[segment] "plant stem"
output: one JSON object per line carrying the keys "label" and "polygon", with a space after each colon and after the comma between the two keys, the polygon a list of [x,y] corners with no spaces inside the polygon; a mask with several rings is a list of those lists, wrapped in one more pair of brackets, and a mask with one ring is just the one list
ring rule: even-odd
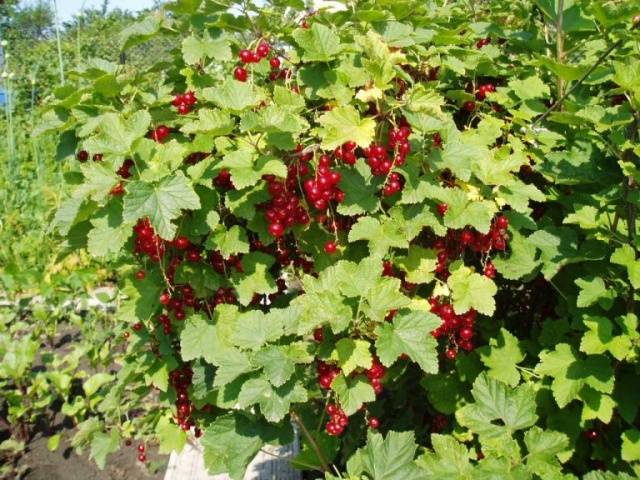
{"label": "plant stem", "polygon": [[[609,47],[594,63],[581,78],[574,83],[559,99],[531,124],[531,128],[533,128],[540,123],[553,111],[564,102],[569,95],[579,86],[583,83],[586,79],[609,55],[624,42],[624,39],[620,39]],[[632,26],[631,30],[637,29],[640,25],[639,21]]]}
{"label": "plant stem", "polygon": [[291,411],[290,415],[292,420],[299,426],[301,431],[313,449],[317,456],[321,464],[322,470],[326,472],[330,471],[329,463],[322,452],[319,446],[315,440],[311,435],[302,421],[298,415],[295,411]]}
{"label": "plant stem", "polygon": [[[565,56],[564,49],[564,39],[563,20],[564,0],[558,0],[557,16],[556,23],[556,62],[563,65]],[[560,75],[558,75],[557,84],[557,92],[558,98],[563,97],[565,85],[564,81]]]}

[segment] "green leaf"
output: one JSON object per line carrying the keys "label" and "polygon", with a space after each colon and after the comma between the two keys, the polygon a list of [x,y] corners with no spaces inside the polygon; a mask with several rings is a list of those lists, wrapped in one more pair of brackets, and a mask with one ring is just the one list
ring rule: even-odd
{"label": "green leaf", "polygon": [[279,339],[284,334],[282,321],[273,311],[267,314],[257,310],[251,310],[241,314],[235,319],[231,339],[234,344],[243,349],[247,349],[256,350],[262,347],[265,343]]}
{"label": "green leaf", "polygon": [[247,236],[246,231],[238,225],[234,225],[228,230],[223,227],[206,241],[206,246],[215,250],[219,250],[223,257],[227,258],[232,255],[236,255],[240,253],[249,253],[250,249],[250,245]]}
{"label": "green leaf", "polygon": [[438,363],[437,342],[431,334],[441,324],[441,320],[436,316],[428,312],[413,311],[408,313],[401,311],[394,318],[392,323],[383,323],[376,328],[377,339],[376,344],[376,352],[382,363],[387,367],[391,366],[400,355],[405,354],[409,356],[411,360],[419,364],[423,371],[427,373],[438,373]]}
{"label": "green leaf", "polygon": [[185,63],[190,64],[200,63],[208,58],[221,61],[230,60],[232,56],[228,41],[223,39],[212,39],[207,36],[202,39],[192,35],[183,40],[182,45],[182,52]]}
{"label": "green leaf", "polygon": [[304,51],[302,59],[306,62],[315,62],[313,61],[324,62],[329,61],[336,57],[342,50],[338,34],[321,23],[315,22],[307,29],[298,29],[293,32],[293,37],[296,42]]}
{"label": "green leaf", "polygon": [[509,243],[509,247],[511,251],[511,255],[507,258],[500,256],[495,257],[493,260],[494,265],[499,273],[505,278],[509,280],[516,280],[530,274],[537,268],[540,263],[536,258],[537,248],[528,242],[527,238],[515,230],[509,232],[511,236]]}
{"label": "green leaf", "polygon": [[627,462],[633,462],[640,461],[640,430],[635,429],[629,429],[624,432],[621,437],[622,439],[622,449],[621,451],[622,459]]}
{"label": "green leaf", "polygon": [[357,110],[352,105],[343,105],[345,106],[336,107],[320,116],[316,121],[323,127],[317,131],[322,141],[322,149],[331,150],[349,141],[353,141],[359,146],[363,148],[368,146],[374,139],[376,123],[373,119],[368,117],[361,119]]}
{"label": "green leaf", "polygon": [[408,241],[402,225],[400,225],[387,217],[382,217],[382,222],[376,218],[368,216],[364,216],[359,218],[355,225],[354,224],[349,233],[348,239],[351,243],[361,240],[365,240],[369,242],[369,249],[372,256],[383,257],[391,247],[401,248],[408,248]]}
{"label": "green leaf", "polygon": [[181,452],[185,445],[187,440],[187,434],[181,429],[179,425],[175,424],[169,417],[165,416],[159,420],[156,426],[156,432],[159,442],[159,454],[171,454],[172,451]]}
{"label": "green leaf", "polygon": [[236,189],[241,190],[250,186],[254,186],[259,182],[263,175],[270,174],[282,177],[287,177],[287,169],[283,162],[275,157],[269,156],[259,156],[255,153],[247,150],[236,150],[225,155],[222,161],[218,163],[217,167],[221,169],[225,168],[229,170],[231,175],[232,181]]}
{"label": "green leaf", "polygon": [[423,478],[416,465],[414,459],[417,448],[413,431],[401,432],[389,431],[384,439],[381,434],[369,430],[367,434],[367,445],[359,449],[347,463],[347,471],[352,478],[363,478],[363,474],[367,474],[367,478],[378,480],[415,480]]}
{"label": "green leaf", "polygon": [[612,306],[613,301],[615,298],[615,292],[607,288],[601,277],[594,277],[589,280],[583,278],[579,278],[574,281],[580,288],[580,292],[577,298],[577,306],[581,308],[586,308],[598,302],[607,310]]}
{"label": "green leaf", "polygon": [[629,280],[634,289],[640,289],[640,261],[636,260],[635,252],[630,245],[625,244],[615,250],[611,257],[611,262],[620,265],[625,266],[627,270]]}
{"label": "green leaf", "polygon": [[52,452],[57,450],[59,446],[61,438],[61,434],[56,434],[51,436],[50,436],[47,441],[47,449]]}
{"label": "green leaf", "polygon": [[583,360],[578,358],[577,353],[567,344],[563,343],[557,345],[554,351],[544,351],[539,355],[540,363],[535,367],[536,374],[549,376],[553,378],[551,389],[558,406],[562,408],[577,397],[584,385],[588,385],[602,393],[612,393],[614,384],[614,375],[609,361],[606,357],[597,355],[590,356]]}
{"label": "green leaf", "polygon": [[524,441],[528,451],[526,458],[527,471],[538,475],[542,478],[552,478],[552,475],[561,473],[561,466],[558,460],[557,455],[566,450],[569,444],[569,438],[562,433],[548,430],[543,430],[536,426],[525,432]]}
{"label": "green leaf", "polygon": [[291,403],[305,402],[307,398],[306,390],[300,384],[293,381],[275,389],[268,381],[263,378],[255,378],[247,381],[243,385],[238,398],[238,402],[241,408],[245,408],[256,403],[260,404],[260,410],[263,416],[270,422],[278,422],[284,418],[288,413],[290,409]]}
{"label": "green leaf", "polygon": [[89,457],[95,461],[100,470],[104,469],[108,455],[117,451],[120,449],[120,435],[117,429],[113,428],[109,434],[104,432],[97,432],[93,437],[91,441],[91,448]]}
{"label": "green leaf", "polygon": [[489,345],[477,349],[483,363],[488,369],[487,374],[513,387],[517,386],[520,380],[520,374],[516,365],[523,361],[525,357],[523,350],[519,344],[518,339],[505,329],[501,327],[499,337],[490,339]]}
{"label": "green leaf", "polygon": [[524,429],[533,425],[537,420],[535,398],[530,385],[524,384],[512,389],[505,384],[482,373],[473,383],[472,393],[475,403],[467,405],[456,412],[456,418],[460,424],[485,439],[510,439],[515,431]]}
{"label": "green leaf", "polygon": [[365,403],[375,401],[376,395],[372,387],[365,377],[361,376],[351,377],[347,378],[341,374],[336,377],[331,384],[331,388],[336,394],[342,408],[347,416],[353,415]]}
{"label": "green leaf", "polygon": [[273,386],[279,387],[286,383],[291,377],[295,371],[295,364],[297,359],[288,354],[288,347],[282,346],[269,346],[257,352],[252,358],[252,364],[262,368],[266,377]]}
{"label": "green leaf", "polygon": [[343,215],[352,215],[363,214],[367,212],[372,213],[378,210],[379,206],[379,200],[376,194],[379,188],[381,181],[373,176],[370,169],[363,159],[358,159],[354,167],[344,167],[339,170],[342,177],[340,184],[340,188],[344,191],[345,195],[344,201],[339,204],[337,208],[338,212]]}
{"label": "green leaf", "polygon": [[601,354],[608,351],[618,360],[623,360],[627,355],[631,348],[631,338],[627,335],[613,335],[613,323],[606,317],[590,317],[583,318],[584,325],[589,329],[583,336],[580,345],[580,350],[585,353],[590,354]]}
{"label": "green leaf", "polygon": [[243,274],[237,273],[233,273],[232,280],[237,292],[240,304],[245,306],[249,304],[256,293],[265,295],[277,292],[277,287],[275,281],[272,276],[268,271],[275,261],[274,257],[261,252],[251,252],[243,257],[242,262],[244,270]]}
{"label": "green leaf", "polygon": [[497,211],[497,207],[494,202],[469,198],[469,196],[463,190],[454,188],[441,191],[438,196],[439,200],[447,204],[448,208],[444,216],[444,223],[446,227],[454,229],[461,229],[470,225],[482,233],[488,233],[491,225],[491,222]]}
{"label": "green leaf", "polygon": [[370,368],[372,363],[372,356],[369,349],[371,344],[365,340],[354,340],[350,338],[342,338],[336,342],[335,348],[331,355],[331,359],[337,361],[346,377],[352,372],[359,367],[366,369]]}
{"label": "green leaf", "polygon": [[[375,281],[374,285],[369,289],[363,288],[361,292],[362,297],[365,301],[361,304],[361,311],[369,318],[377,322],[382,322],[386,316],[390,311],[399,309],[407,306],[411,303],[410,299],[401,292],[401,283],[399,279],[388,277],[378,277]],[[361,279],[359,285],[364,286],[364,283]]]}
{"label": "green leaf", "polygon": [[542,230],[538,230],[529,236],[527,240],[529,244],[533,245],[541,251],[540,259],[543,263],[542,272],[546,279],[550,279],[566,264],[578,255],[577,244],[577,236],[575,230],[568,228],[549,227]]}
{"label": "green leaf", "polygon": [[198,119],[185,123],[180,130],[184,133],[188,135],[199,133],[204,133],[211,137],[227,135],[232,132],[235,126],[234,120],[230,117],[229,113],[222,110],[216,109],[200,108],[198,111]]}
{"label": "green leaf", "polygon": [[249,82],[240,82],[234,79],[228,78],[220,86],[207,88],[203,90],[203,95],[205,100],[213,102],[219,107],[225,110],[228,110],[234,113],[238,113],[257,105],[265,99],[264,91]]}
{"label": "green leaf", "polygon": [[180,216],[182,209],[196,210],[200,208],[200,199],[182,172],[178,171],[172,177],[168,177],[154,185],[137,181],[130,183],[127,187],[127,193],[124,199],[124,210],[123,217],[125,222],[134,222],[141,218],[148,217],[157,234],[165,240],[172,240],[176,232],[176,226],[171,222]]}
{"label": "green leaf", "polygon": [[406,277],[406,281],[419,284],[424,283],[430,283],[434,277],[437,260],[437,256],[435,250],[425,248],[415,245],[411,245],[408,250],[408,255],[401,257],[396,257],[394,264],[407,273]]}
{"label": "green leaf", "polygon": [[439,169],[449,168],[451,172],[464,181],[470,181],[472,170],[472,165],[476,162],[480,162],[481,159],[489,156],[489,150],[483,145],[478,145],[470,139],[468,140],[464,137],[458,137],[446,142],[443,149],[440,154],[433,156],[434,165]]}
{"label": "green leaf", "polygon": [[465,266],[461,266],[452,273],[447,281],[447,283],[451,291],[452,304],[456,313],[461,314],[466,312],[473,308],[480,313],[487,315],[493,315],[495,308],[495,301],[494,297],[497,292],[497,288],[494,282],[487,277],[474,272],[469,268]]}
{"label": "green leaf", "polygon": [[456,480],[460,479],[471,480],[476,477],[473,467],[470,463],[470,455],[468,450],[465,445],[461,444],[453,437],[448,435],[432,434],[431,439],[433,451],[426,451],[416,462],[423,472],[426,478],[435,478],[445,480]]}
{"label": "green leaf", "polygon": [[103,257],[112,254],[118,254],[121,250],[131,235],[133,225],[130,223],[123,223],[122,218],[122,210],[114,204],[110,204],[109,207],[100,214],[90,220],[94,228],[90,231],[87,237],[87,248],[90,254],[95,257]]}
{"label": "green leaf", "polygon": [[[85,178],[84,182],[74,190],[73,196],[76,201],[83,199],[90,198],[98,202],[103,202],[108,196],[112,188],[118,183],[119,179],[113,171],[106,165],[102,163],[92,162],[93,163],[81,165],[80,168]],[[65,214],[76,214],[80,210],[81,204],[73,205],[69,203],[65,209]],[[78,210],[74,212],[70,209],[74,207]]]}
{"label": "green leaf", "polygon": [[83,384],[83,389],[87,397],[91,397],[104,385],[113,381],[113,375],[106,373],[96,373],[87,379]]}
{"label": "green leaf", "polygon": [[232,480],[241,480],[244,476],[246,468],[257,453],[266,443],[287,443],[291,438],[291,426],[284,426],[283,428],[273,427],[263,422],[241,413],[233,413],[219,417],[207,427],[201,441],[204,451],[204,464],[208,471],[212,475],[228,473]]}
{"label": "green leaf", "polygon": [[203,358],[210,363],[215,363],[217,357],[214,351],[221,343],[218,337],[215,325],[203,316],[199,314],[195,314],[189,316],[186,320],[184,328],[180,335],[181,358],[186,361]]}
{"label": "green leaf", "polygon": [[545,82],[535,75],[521,80],[517,79],[509,81],[508,85],[521,100],[527,100],[544,97],[548,97],[550,94],[550,89],[546,82]]}
{"label": "green leaf", "polygon": [[101,116],[98,125],[98,133],[84,141],[84,148],[91,152],[96,152],[104,154],[127,155],[131,153],[133,144],[136,140],[144,137],[147,133],[151,124],[151,116],[146,110],[139,110],[128,118],[120,114],[112,113],[107,113]]}
{"label": "green leaf", "polygon": [[615,407],[616,409],[616,402],[608,395],[599,392],[586,385],[581,391],[579,397],[583,404],[581,417],[581,421],[584,422],[597,419],[607,424],[611,421]]}

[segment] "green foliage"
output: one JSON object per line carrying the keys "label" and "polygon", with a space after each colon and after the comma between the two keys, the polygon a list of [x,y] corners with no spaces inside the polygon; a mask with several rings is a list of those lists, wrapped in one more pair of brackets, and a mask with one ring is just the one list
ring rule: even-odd
{"label": "green foliage", "polygon": [[[128,28],[121,38],[125,50],[164,38],[174,39],[176,48],[152,65],[133,68],[100,61],[73,73],[81,87],[58,89],[38,131],[60,135],[69,198],[58,212],[56,227],[70,248],[117,261],[124,297],[119,316],[132,330],[124,366],[114,379],[101,376],[88,378],[84,391],[112,388],[101,408],[107,416],[129,382],[141,379],[165,392],[155,420],[163,449],[185,443],[176,428],[202,427],[205,462],[209,471],[239,478],[262,445],[289,440],[292,420],[302,432],[306,458],[329,476],[343,470],[352,478],[622,478],[640,473],[636,404],[632,392],[638,381],[637,275],[638,83],[637,28],[631,29],[632,8],[581,1],[566,3],[560,32],[556,7],[548,2],[431,3],[366,1],[342,10],[307,15],[296,2],[244,3],[233,9],[207,2],[171,2],[171,16],[156,15]],[[78,441],[91,436],[93,456],[101,462],[119,433],[93,417],[80,427]],[[269,46],[272,63],[233,60]],[[588,70],[613,39],[621,39],[611,57]],[[79,162],[72,153],[103,154],[101,161]],[[570,93],[562,105],[544,114],[561,90]],[[188,91],[198,100],[185,104]]]}

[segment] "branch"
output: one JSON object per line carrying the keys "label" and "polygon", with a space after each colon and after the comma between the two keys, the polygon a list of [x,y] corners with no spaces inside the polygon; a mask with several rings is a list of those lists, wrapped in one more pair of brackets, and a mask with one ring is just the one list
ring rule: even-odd
{"label": "branch", "polygon": [[311,446],[318,457],[321,464],[322,470],[326,472],[330,471],[329,463],[315,440],[311,435],[302,421],[298,415],[295,411],[291,411],[290,415],[292,420],[300,427],[301,431]]}
{"label": "branch", "polygon": [[[581,78],[568,89],[559,99],[531,124],[530,128],[534,128],[538,124],[544,120],[549,114],[562,104],[571,93],[586,80],[586,79],[609,55],[616,49],[621,46],[625,39],[620,39],[608,48],[594,63]],[[640,19],[635,19],[631,29],[632,31],[636,29],[640,26]]]}

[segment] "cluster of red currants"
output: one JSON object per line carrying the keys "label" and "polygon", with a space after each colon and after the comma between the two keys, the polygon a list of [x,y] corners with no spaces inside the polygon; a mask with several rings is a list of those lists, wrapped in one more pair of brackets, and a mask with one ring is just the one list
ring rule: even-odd
{"label": "cluster of red currants", "polygon": [[171,104],[177,108],[177,112],[181,115],[185,115],[189,113],[194,105],[198,102],[195,94],[192,90],[182,94],[176,94]]}
{"label": "cluster of red currants", "polygon": [[242,273],[244,270],[242,262],[242,259],[240,255],[232,255],[226,260],[220,252],[216,250],[217,251],[212,251],[209,255],[209,262],[217,273],[224,275],[228,275],[231,271],[232,266],[237,272]]}
{"label": "cluster of red currants", "polygon": [[319,385],[324,389],[329,389],[333,381],[341,372],[341,368],[335,365],[331,365],[321,360],[318,360],[316,365]]}
{"label": "cluster of red currants", "polygon": [[344,201],[345,194],[338,186],[341,180],[341,174],[336,170],[331,169],[332,158],[328,155],[324,154],[319,157],[315,178],[304,180],[303,186],[307,199],[317,211],[323,212],[328,208],[329,202],[333,200],[337,203]]}
{"label": "cluster of red currants", "polygon": [[447,303],[443,298],[429,298],[431,308],[431,312],[437,315],[442,319],[442,323],[432,334],[436,339],[443,338],[448,338],[449,345],[445,353],[446,357],[452,360],[456,358],[459,347],[466,351],[470,351],[474,349],[474,345],[472,341],[474,333],[473,329],[477,315],[476,311],[472,309],[465,313],[460,315],[456,314],[451,304]]}
{"label": "cluster of red currants", "polygon": [[[117,170],[117,174],[124,179],[128,179],[132,176],[130,170],[134,165],[133,159],[126,159],[123,163],[121,167]],[[120,196],[125,193],[124,182],[120,181],[111,189],[110,194],[114,196]]]}
{"label": "cluster of red currants", "polygon": [[[82,163],[86,162],[89,158],[89,153],[85,150],[81,150],[77,152],[76,156],[77,160],[81,162]],[[92,160],[98,162],[102,161],[103,157],[103,154],[98,153],[93,155]]]}
{"label": "cluster of red currants", "polygon": [[[468,248],[480,254],[487,254],[494,250],[505,251],[509,237],[507,231],[509,223],[505,216],[499,215],[492,222],[490,230],[486,235],[469,228],[461,230],[448,230],[446,236],[436,238],[433,243],[433,247],[437,252],[436,273],[445,281],[449,274],[448,267],[449,261],[456,259]],[[489,258],[485,263],[483,273],[490,278],[494,278],[497,272],[492,262]],[[437,208],[440,214],[445,215],[447,208],[447,204],[439,204]]]}
{"label": "cluster of red currants", "polygon": [[223,304],[237,304],[237,298],[234,291],[231,287],[226,288],[222,287],[219,287],[213,297],[209,302],[210,307],[213,309],[218,305]]}
{"label": "cluster of red currants", "polygon": [[365,371],[365,372],[376,395],[379,395],[383,392],[384,388],[381,382],[382,378],[386,372],[386,368],[382,365],[377,357],[374,357],[372,363],[371,367]]}
{"label": "cluster of red currants", "polygon": [[[255,51],[244,49],[239,52],[239,57],[243,65],[246,65],[252,63],[258,63],[269,55],[271,49],[267,41],[261,40],[257,46]],[[247,69],[243,66],[237,66],[234,71],[234,78],[241,82],[245,82],[248,77]],[[270,64],[272,68],[277,69],[280,67],[280,60],[277,56],[270,59]]]}
{"label": "cluster of red currants", "polygon": [[[405,121],[399,128],[392,128],[388,131],[386,148],[384,145],[373,144],[364,149],[364,153],[367,158],[367,164],[370,166],[372,174],[377,176],[388,175],[393,166],[400,166],[404,165],[407,156],[411,150],[411,146],[408,139],[411,133],[411,129]],[[388,148],[390,149],[393,156],[391,159]]]}
{"label": "cluster of red currants", "polygon": [[264,216],[268,223],[268,232],[273,236],[277,238],[282,237],[287,229],[297,224],[302,225],[309,223],[309,216],[307,211],[300,203],[300,198],[297,194],[296,184],[297,182],[297,175],[308,171],[307,165],[302,164],[298,170],[289,169],[287,178],[284,182],[271,175],[266,176],[267,188],[271,199],[265,206]]}
{"label": "cluster of red currants", "polygon": [[165,314],[160,314],[158,317],[158,321],[163,330],[163,331],[165,335],[169,335],[172,333],[172,329],[171,320],[169,316]]}
{"label": "cluster of red currants", "polygon": [[341,406],[331,403],[326,406],[326,411],[330,417],[328,422],[326,423],[325,428],[327,433],[332,436],[338,436],[342,434],[349,422],[348,417],[340,407]]}
{"label": "cluster of red currants", "polygon": [[159,261],[164,256],[165,250],[165,241],[157,235],[152,227],[148,218],[144,218],[139,220],[133,228],[135,235],[135,240],[134,253],[144,255],[146,254],[152,261]]}
{"label": "cluster of red currants", "polygon": [[489,83],[487,84],[483,84],[478,87],[478,89],[475,94],[477,100],[482,101],[485,99],[487,94],[491,93],[496,91],[496,88],[494,84]]}
{"label": "cluster of red currants", "polygon": [[[195,408],[189,399],[188,390],[192,382],[193,373],[189,364],[170,372],[169,376],[171,384],[176,391],[176,421],[183,431],[189,431],[192,426],[196,424],[190,416]],[[199,436],[198,431],[196,431],[196,436]]]}
{"label": "cluster of red currants", "polygon": [[339,159],[346,164],[350,165],[354,165],[356,163],[357,157],[355,150],[357,146],[355,142],[349,141],[338,147],[334,151],[334,156]]}
{"label": "cluster of red currants", "polygon": [[146,452],[146,449],[144,443],[142,443],[138,445],[137,450],[139,452],[137,458],[139,462],[143,463],[147,461],[145,450]]}
{"label": "cluster of red currants", "polygon": [[225,191],[230,190],[234,190],[235,186],[233,185],[230,173],[227,169],[222,169],[213,181],[214,185],[220,188]]}

